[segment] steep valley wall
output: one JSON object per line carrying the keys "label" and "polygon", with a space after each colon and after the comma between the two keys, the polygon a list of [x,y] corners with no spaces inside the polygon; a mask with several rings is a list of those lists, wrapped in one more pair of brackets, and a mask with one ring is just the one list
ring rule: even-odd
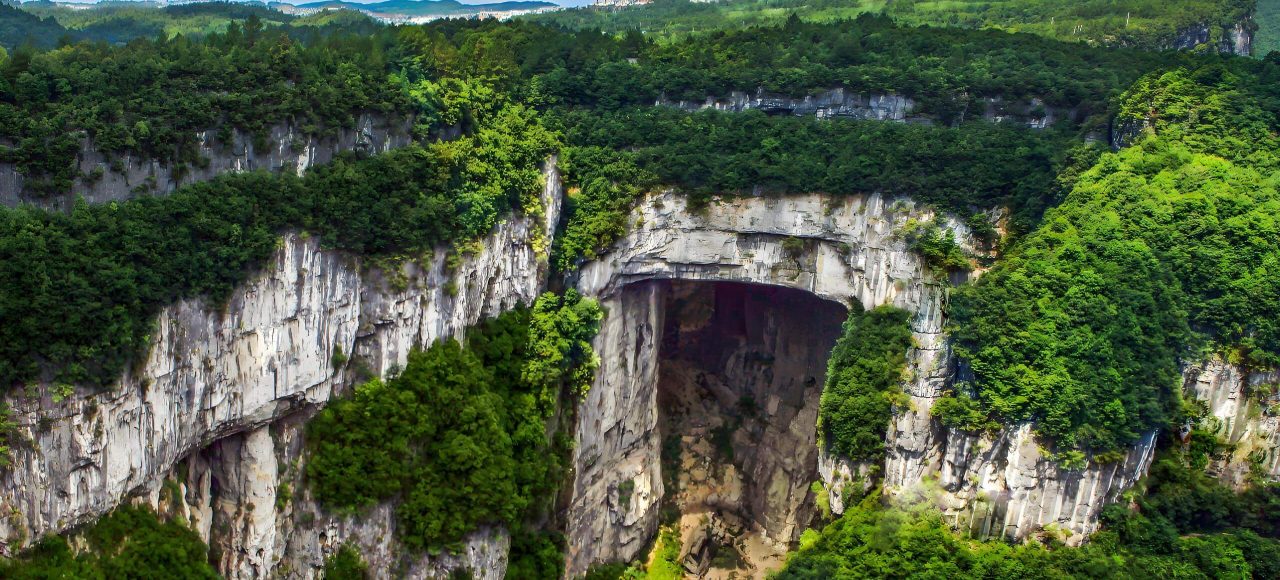
{"label": "steep valley wall", "polygon": [[[882,466],[861,465],[823,454],[816,469],[835,512],[840,513],[843,486],[875,477],[890,496],[907,498],[934,492],[952,523],[976,537],[1027,538],[1047,528],[1058,528],[1073,545],[1097,529],[1100,510],[1145,474],[1155,455],[1156,432],[1148,433],[1119,460],[1063,469],[1035,437],[1030,424],[1010,425],[994,436],[980,436],[947,429],[929,415],[933,403],[952,386],[957,370],[944,329],[949,287],[961,281],[934,274],[896,233],[908,220],[932,220],[933,213],[906,200],[890,201],[877,196],[829,196],[747,197],[694,210],[678,195],[660,192],[645,199],[633,213],[634,228],[602,258],[586,265],[575,282],[580,291],[600,299],[608,313],[594,345],[603,360],[592,389],[579,408],[574,479],[567,526],[569,574],[581,573],[597,562],[631,560],[642,556],[657,530],[671,474],[663,474],[662,329],[670,323],[664,290],[655,280],[717,281],[795,288],[838,303],[858,302],[866,309],[888,303],[910,311],[914,344],[902,386],[910,403],[896,410],[886,435],[887,459]],[[1205,401],[1226,439],[1240,442],[1234,455],[1216,467],[1228,481],[1242,480],[1241,470],[1278,478],[1276,399],[1265,386],[1276,382],[1275,373],[1243,374],[1233,366],[1212,362],[1187,367],[1187,394]],[[963,224],[944,219],[963,246],[974,248]],[[772,542],[789,542],[789,531],[765,530]],[[816,417],[817,396],[812,396],[799,411]],[[803,489],[810,481],[789,481],[782,488]],[[793,478],[812,471],[792,470]]]}
{"label": "steep valley wall", "polygon": [[[459,555],[406,557],[395,539],[393,506],[383,505],[361,516],[337,516],[320,511],[301,482],[301,422],[362,373],[378,375],[405,362],[410,350],[444,337],[458,336],[470,325],[522,303],[532,303],[545,284],[546,262],[530,241],[551,236],[550,227],[527,217],[512,217],[483,240],[483,250],[464,258],[454,272],[446,269],[446,247],[425,262],[404,265],[406,287],[399,289],[377,272],[369,272],[358,257],[321,249],[317,240],[289,233],[269,263],[221,305],[190,299],[166,308],[158,317],[149,355],[106,392],[79,389],[63,399],[53,384],[5,395],[26,441],[13,449],[13,465],[0,479],[0,501],[7,517],[0,519],[0,550],[11,555],[45,534],[65,531],[88,523],[130,498],[185,516],[210,544],[222,572],[233,578],[314,577],[326,556],[344,542],[353,542],[376,570],[402,570],[410,576],[427,577],[465,567],[481,578],[501,578],[505,570],[507,534],[500,530],[478,530]],[[546,223],[555,224],[562,192],[554,159],[545,170]],[[334,352],[350,355],[350,362],[334,367]],[[285,487],[294,494],[290,501],[277,501]]]}

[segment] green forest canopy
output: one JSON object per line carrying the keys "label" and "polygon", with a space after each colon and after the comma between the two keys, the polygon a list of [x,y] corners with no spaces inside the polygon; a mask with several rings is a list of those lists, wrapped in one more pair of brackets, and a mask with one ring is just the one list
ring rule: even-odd
{"label": "green forest canopy", "polygon": [[[1179,361],[1200,358],[1208,348],[1227,352],[1229,361],[1272,367],[1280,362],[1280,151],[1276,135],[1280,63],[1268,62],[1252,75],[1214,66],[1149,75],[1129,92],[1120,122],[1151,123],[1148,135],[1134,146],[1102,156],[1093,168],[1081,175],[1062,204],[976,284],[960,288],[953,298],[950,327],[958,355],[972,369],[975,382],[942,409],[969,410],[972,395],[989,416],[1005,423],[1034,419],[1037,432],[1064,447],[1116,452],[1150,429],[1161,427],[1178,415]],[[972,413],[944,414],[944,420],[966,428]]]}
{"label": "green forest canopy", "polygon": [[541,22],[553,23],[576,29],[599,29],[611,32],[638,30],[659,37],[680,37],[694,33],[778,23],[793,14],[807,21],[826,22],[852,18],[864,14],[884,14],[903,24],[914,26],[985,28],[1031,33],[1061,40],[1108,46],[1136,46],[1149,49],[1170,47],[1180,32],[1197,25],[1209,25],[1214,41],[1221,37],[1222,29],[1240,23],[1255,5],[1255,0],[954,0],[942,2],[931,0],[737,0],[702,4],[687,0],[657,0],[652,3],[614,11],[584,8],[525,17]]}

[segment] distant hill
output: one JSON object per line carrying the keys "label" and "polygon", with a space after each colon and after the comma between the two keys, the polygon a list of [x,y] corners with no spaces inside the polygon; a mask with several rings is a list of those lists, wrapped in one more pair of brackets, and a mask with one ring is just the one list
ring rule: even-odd
{"label": "distant hill", "polygon": [[67,30],[52,18],[42,18],[14,7],[7,3],[2,3],[0,7],[0,46],[11,49],[28,42],[39,47],[48,47],[53,45],[62,37],[68,34]]}
{"label": "distant hill", "polygon": [[408,16],[443,16],[473,14],[481,12],[501,12],[556,7],[554,3],[535,0],[512,1],[482,4],[463,4],[455,0],[389,0],[382,2],[365,4],[338,0],[328,0],[317,2],[306,3],[293,6],[282,3],[272,3],[271,7],[287,11],[291,8],[299,10],[347,9],[380,14],[392,14]]}

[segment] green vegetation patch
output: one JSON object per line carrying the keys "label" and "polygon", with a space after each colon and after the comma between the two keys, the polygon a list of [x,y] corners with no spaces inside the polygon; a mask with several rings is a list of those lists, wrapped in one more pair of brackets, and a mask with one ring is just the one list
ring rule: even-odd
{"label": "green vegetation patch", "polygon": [[[514,525],[550,498],[559,482],[567,447],[560,441],[548,441],[546,422],[555,414],[562,391],[583,394],[597,363],[589,342],[603,316],[598,304],[571,291],[563,296],[544,294],[531,309],[516,309],[470,330],[466,349],[455,340],[439,341],[426,350],[412,352],[403,373],[386,381],[374,380],[358,387],[352,396],[332,402],[308,424],[307,435],[311,452],[306,475],[318,500],[331,509],[353,512],[386,500],[395,499],[399,537],[407,546],[419,550],[452,547],[482,523]],[[534,556],[521,567],[545,568],[547,545],[535,538],[521,538],[520,549]]]}
{"label": "green vegetation patch", "polygon": [[[1056,165],[1071,141],[1069,136],[1050,131],[1034,131],[1010,125],[974,122],[955,128],[879,122],[770,116],[758,111],[686,113],[671,109],[650,107],[604,113],[597,111],[570,111],[558,116],[568,143],[631,152],[614,157],[601,154],[594,163],[634,163],[664,184],[677,186],[698,204],[722,194],[823,192],[838,195],[877,192],[892,196],[901,195],[967,216],[975,209],[1007,204],[1016,208],[1019,216],[1034,216],[1053,200]],[[641,175],[628,167],[606,181],[625,183],[626,175]],[[633,190],[619,186],[620,196],[606,195],[607,199],[630,197]]]}
{"label": "green vegetation patch", "polygon": [[11,560],[0,559],[0,577],[18,580],[56,578],[103,580],[118,578],[164,578],[213,579],[220,578],[208,561],[208,549],[195,531],[176,521],[161,522],[148,507],[121,506],[78,533],[87,540],[88,550],[79,554],[72,551],[66,539],[61,536],[48,536],[29,549]]}
{"label": "green vegetation patch", "polygon": [[323,580],[364,580],[369,578],[368,564],[364,560],[357,548],[349,544],[343,544],[338,550],[325,559],[322,575]]}
{"label": "green vegetation patch", "polygon": [[1120,122],[1151,127],[1137,145],[1103,156],[1092,169],[1080,175],[1064,204],[1048,213],[1040,227],[975,284],[961,289],[953,297],[951,325],[957,353],[973,371],[975,382],[958,390],[956,403],[944,407],[970,418],[950,417],[955,423],[972,423],[974,405],[963,401],[970,395],[990,417],[1005,423],[1034,419],[1037,432],[1066,448],[1117,452],[1150,429],[1165,425],[1179,395],[1179,360],[1204,357],[1206,347],[1228,350],[1228,358],[1249,365],[1274,365],[1280,361],[1280,171],[1276,90],[1280,66],[1267,62],[1248,74],[1216,65],[1149,76],[1130,92]]}
{"label": "green vegetation patch", "polygon": [[[85,135],[98,150],[112,157],[127,154],[172,163],[181,170],[207,163],[200,151],[205,144],[228,153],[232,147],[231,129],[247,133],[258,150],[267,148],[268,128],[288,119],[305,135],[321,136],[355,126],[358,114],[365,112],[406,115],[416,110],[401,88],[388,80],[385,54],[394,38],[384,35],[361,39],[338,36],[325,42],[302,43],[279,31],[264,30],[260,21],[254,26],[236,27],[198,42],[182,37],[171,40],[139,40],[120,48],[83,42],[40,53],[22,47],[0,62],[0,133],[12,139],[0,146],[0,161],[13,163],[26,178],[25,186],[31,193],[49,195],[66,192],[80,175],[75,160]],[[201,143],[201,132],[218,128],[214,144]]]}
{"label": "green vegetation patch", "polygon": [[800,98],[840,86],[854,93],[906,95],[915,101],[915,114],[928,114],[946,124],[983,115],[984,97],[1020,104],[1035,98],[1058,109],[1055,118],[1073,117],[1103,127],[1109,100],[1146,72],[1170,62],[1196,60],[1192,55],[1160,54],[1136,50],[1097,49],[1030,36],[998,32],[900,26],[887,18],[867,16],[826,24],[792,21],[779,25],[715,32],[670,42],[634,42],[636,63],[612,61],[574,71],[563,67],[544,74],[540,86],[563,103],[608,108],[638,104],[651,105],[658,97],[702,103],[707,97],[726,97],[734,90],[753,94],[757,89]]}
{"label": "green vegetation patch", "polygon": [[781,580],[829,578],[1101,578],[1275,578],[1280,572],[1280,490],[1275,484],[1257,485],[1242,493],[1233,492],[1193,464],[1193,454],[1174,439],[1167,439],[1148,476],[1137,486],[1141,493],[1104,509],[1102,517],[1103,528],[1079,548],[1064,547],[1050,529],[1045,532],[1042,542],[1012,545],[999,539],[978,542],[952,530],[932,502],[885,507],[877,493],[846,509],[843,516],[818,533],[805,532],[799,552],[793,554],[777,577]]}
{"label": "green vegetation patch", "polygon": [[846,322],[829,360],[826,380],[819,407],[819,427],[826,450],[857,461],[878,462],[884,457],[884,440],[894,404],[904,397],[900,387],[908,349],[913,345],[908,311],[890,306],[881,306],[867,312],[856,306]]}

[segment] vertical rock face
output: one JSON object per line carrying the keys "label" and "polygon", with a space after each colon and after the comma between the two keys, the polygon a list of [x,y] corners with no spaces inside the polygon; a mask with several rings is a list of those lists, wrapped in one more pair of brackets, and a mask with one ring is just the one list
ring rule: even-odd
{"label": "vertical rock face", "polygon": [[[796,288],[839,303],[858,302],[867,308],[890,303],[914,312],[912,324],[918,344],[938,345],[948,284],[928,273],[920,258],[893,234],[909,219],[930,220],[933,214],[907,201],[889,201],[877,195],[831,197],[814,194],[777,198],[757,197],[736,199],[699,211],[689,209],[683,196],[668,193],[651,196],[638,207],[635,227],[606,256],[584,267],[576,285],[584,294],[600,297],[608,313],[594,344],[602,362],[591,391],[579,407],[574,487],[568,523],[570,575],[583,573],[592,563],[636,558],[657,528],[657,507],[662,495],[656,385],[662,314],[656,285],[636,283],[657,279],[741,282]],[[635,490],[624,507],[617,502],[619,488]],[[949,221],[962,239],[967,239],[965,226]],[[809,481],[792,481],[784,487],[808,486]],[[911,360],[925,360],[927,350],[921,349]],[[608,506],[608,516],[600,515],[601,506]]]}
{"label": "vertical rock face", "polygon": [[353,151],[375,154],[405,146],[412,142],[412,119],[389,119],[366,114],[359,117],[355,127],[338,130],[332,137],[317,137],[305,134],[300,128],[290,123],[275,125],[269,131],[266,150],[255,149],[251,136],[233,130],[230,143],[218,143],[214,129],[199,133],[199,155],[208,161],[207,165],[178,168],[158,161],[127,154],[109,157],[98,151],[86,138],[77,159],[77,170],[84,175],[102,174],[96,179],[76,179],[69,194],[47,198],[33,197],[24,190],[24,179],[13,164],[0,163],[0,204],[11,206],[28,203],[52,209],[68,209],[80,196],[90,203],[119,201],[142,195],[166,194],[183,185],[208,180],[223,173],[255,170],[303,172],[312,166],[329,162],[340,152]]}
{"label": "vertical rock face", "polygon": [[[956,370],[944,329],[949,282],[934,276],[894,233],[909,219],[930,220],[933,215],[906,200],[889,202],[878,196],[801,196],[741,198],[693,211],[679,195],[659,194],[646,199],[637,210],[636,225],[611,253],[584,267],[576,284],[583,293],[601,298],[609,312],[595,344],[603,362],[592,389],[580,407],[575,454],[575,478],[568,525],[570,575],[584,572],[593,562],[636,559],[657,527],[657,507],[665,493],[660,466],[661,432],[655,391],[663,315],[652,279],[743,282],[797,288],[840,303],[856,301],[869,308],[888,303],[909,310],[914,341],[903,386],[911,404],[897,410],[886,435],[887,460],[877,471],[888,494],[910,496],[925,487],[939,490],[955,523],[983,535],[1023,538],[1049,526],[1062,528],[1075,543],[1094,530],[1102,507],[1145,473],[1153,455],[1155,434],[1149,434],[1121,460],[1109,463],[1090,462],[1075,470],[1060,469],[1037,444],[1028,425],[1012,426],[995,438],[976,437],[946,429],[930,416],[931,405],[951,386]],[[852,464],[838,457],[821,457],[816,468],[825,483],[834,511],[841,512],[842,486],[871,471],[872,466]],[[965,227],[949,220],[961,244],[973,247]],[[619,489],[632,492],[621,503]]]}
{"label": "vertical rock face", "polygon": [[[1252,52],[1252,36],[1256,26],[1249,17],[1228,27],[1223,25],[1219,30],[1217,45],[1213,47],[1217,52],[1224,54],[1232,54],[1240,56],[1250,56]],[[1178,50],[1189,50],[1212,41],[1214,26],[1207,23],[1199,23],[1180,30],[1172,43],[1172,48]]]}
{"label": "vertical rock face", "polygon": [[[393,506],[382,506],[361,517],[338,518],[319,511],[298,483],[301,451],[298,415],[311,413],[363,372],[378,374],[405,362],[410,350],[444,337],[459,336],[470,324],[536,298],[544,283],[544,260],[531,246],[531,239],[550,237],[548,225],[517,216],[499,225],[483,242],[483,251],[465,257],[455,272],[446,271],[445,247],[424,263],[404,265],[402,289],[373,273],[363,275],[360,258],[321,249],[316,240],[288,234],[270,262],[221,305],[190,299],[165,308],[157,319],[149,355],[107,392],[80,389],[63,399],[52,384],[5,396],[27,441],[13,450],[13,466],[0,480],[0,500],[8,517],[0,520],[0,549],[9,555],[41,536],[87,524],[132,495],[184,512],[219,552],[222,571],[232,577],[313,576],[326,553],[344,541],[353,541],[387,570],[403,556],[394,539]],[[505,532],[480,532],[458,562],[474,564],[477,576],[500,577],[505,567]],[[546,223],[555,224],[561,191],[553,159],[546,170]],[[180,493],[160,499],[162,483],[183,459]],[[450,563],[425,558],[408,564],[411,571]],[[337,351],[351,356],[352,363],[334,368]],[[276,502],[285,483],[296,499]]]}
{"label": "vertical rock face", "polygon": [[659,354],[658,405],[662,465],[666,511],[680,513],[683,537],[705,536],[711,544],[700,551],[686,541],[685,569],[709,571],[716,576],[737,575],[756,577],[780,566],[789,547],[811,523],[815,511],[809,488],[817,478],[818,447],[816,426],[820,396],[828,359],[847,315],[845,306],[785,287],[716,282],[650,281],[664,289],[666,322]]}
{"label": "vertical rock face", "polygon": [[1276,392],[1280,384],[1280,373],[1273,369],[1269,371],[1249,371],[1228,363],[1216,356],[1202,363],[1188,366],[1184,371],[1184,396],[1198,400],[1206,405],[1209,414],[1204,424],[1220,439],[1233,447],[1228,455],[1211,463],[1208,469],[1225,484],[1239,489],[1247,485],[1251,477],[1280,482],[1280,395]]}

